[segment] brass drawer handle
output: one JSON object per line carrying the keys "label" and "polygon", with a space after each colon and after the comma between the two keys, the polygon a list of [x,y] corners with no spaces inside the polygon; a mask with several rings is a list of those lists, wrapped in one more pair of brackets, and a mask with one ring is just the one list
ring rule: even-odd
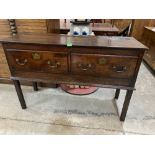
{"label": "brass drawer handle", "polygon": [[120,73],[127,71],[127,70],[126,66],[116,65],[118,66],[112,66],[112,68],[115,72]]}
{"label": "brass drawer handle", "polygon": [[24,66],[28,61],[29,60],[25,59],[22,61],[17,58],[15,59],[18,65]]}
{"label": "brass drawer handle", "polygon": [[90,64],[82,64],[80,63],[76,66],[79,66],[77,67],[84,71],[88,70],[89,69],[94,69],[95,67],[95,65],[93,64],[88,63]]}
{"label": "brass drawer handle", "polygon": [[47,61],[48,66],[51,68],[56,68],[60,67],[60,62],[55,62],[57,61],[53,62],[49,60],[50,61]]}

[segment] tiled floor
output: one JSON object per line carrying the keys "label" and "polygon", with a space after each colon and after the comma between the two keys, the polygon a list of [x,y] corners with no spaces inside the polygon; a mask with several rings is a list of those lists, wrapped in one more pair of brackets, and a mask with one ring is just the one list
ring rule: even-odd
{"label": "tiled floor", "polygon": [[[134,93],[130,104],[129,109],[126,120],[123,124],[120,121],[114,105],[115,101],[113,99],[115,90],[109,89],[100,89],[93,94],[86,96],[75,96],[64,93],[60,88],[56,89],[41,89],[40,91],[36,92],[33,91],[32,87],[23,87],[25,99],[27,103],[28,109],[24,110],[20,108],[19,102],[13,85],[0,84],[0,134],[155,134],[155,79],[147,69],[142,64],[138,77],[136,85],[137,90]],[[120,97],[117,103],[120,112],[122,105],[124,99],[125,91],[121,91]]]}

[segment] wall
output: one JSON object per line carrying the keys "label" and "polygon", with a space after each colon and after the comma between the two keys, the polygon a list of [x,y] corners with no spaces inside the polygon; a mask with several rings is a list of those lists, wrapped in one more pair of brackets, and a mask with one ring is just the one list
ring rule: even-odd
{"label": "wall", "polygon": [[35,33],[47,33],[47,31],[46,20],[44,19],[16,19],[17,32],[20,33],[26,33],[24,32],[28,33],[26,32]]}
{"label": "wall", "polygon": [[114,21],[114,25],[120,29],[120,31],[127,27],[131,22],[132,24],[132,19],[115,19]]}
{"label": "wall", "polygon": [[134,37],[138,40],[141,41],[143,36],[144,26],[155,26],[155,19],[135,19],[134,21],[132,35]]}
{"label": "wall", "polygon": [[[0,78],[6,78],[10,77],[10,73],[9,68],[7,64],[6,58],[1,44],[0,45]],[[0,37],[5,37],[11,34],[11,32],[8,20],[4,19],[1,19],[0,22]]]}

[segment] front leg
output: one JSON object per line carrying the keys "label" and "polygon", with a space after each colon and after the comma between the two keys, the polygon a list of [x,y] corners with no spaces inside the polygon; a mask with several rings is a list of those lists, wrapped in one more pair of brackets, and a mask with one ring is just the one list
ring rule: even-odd
{"label": "front leg", "polygon": [[22,91],[21,86],[19,80],[13,80],[14,85],[19,99],[22,109],[26,109],[27,108],[26,105]]}
{"label": "front leg", "polygon": [[127,90],[124,102],[121,114],[120,119],[120,121],[124,121],[126,116],[129,104],[133,91],[134,90]]}

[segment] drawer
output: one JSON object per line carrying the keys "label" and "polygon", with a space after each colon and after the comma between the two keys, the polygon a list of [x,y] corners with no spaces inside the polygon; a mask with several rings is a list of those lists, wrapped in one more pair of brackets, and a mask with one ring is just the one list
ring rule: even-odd
{"label": "drawer", "polygon": [[7,56],[9,64],[12,70],[30,71],[41,72],[60,73],[67,73],[68,71],[68,54],[64,52],[60,52],[44,51],[38,51],[20,50],[11,50],[7,51]]}
{"label": "drawer", "polygon": [[71,56],[71,72],[74,74],[88,75],[95,76],[99,76],[111,78],[131,78],[134,74],[138,58],[138,57],[133,56],[128,57],[130,56],[107,55],[93,54],[83,54],[73,53]]}

